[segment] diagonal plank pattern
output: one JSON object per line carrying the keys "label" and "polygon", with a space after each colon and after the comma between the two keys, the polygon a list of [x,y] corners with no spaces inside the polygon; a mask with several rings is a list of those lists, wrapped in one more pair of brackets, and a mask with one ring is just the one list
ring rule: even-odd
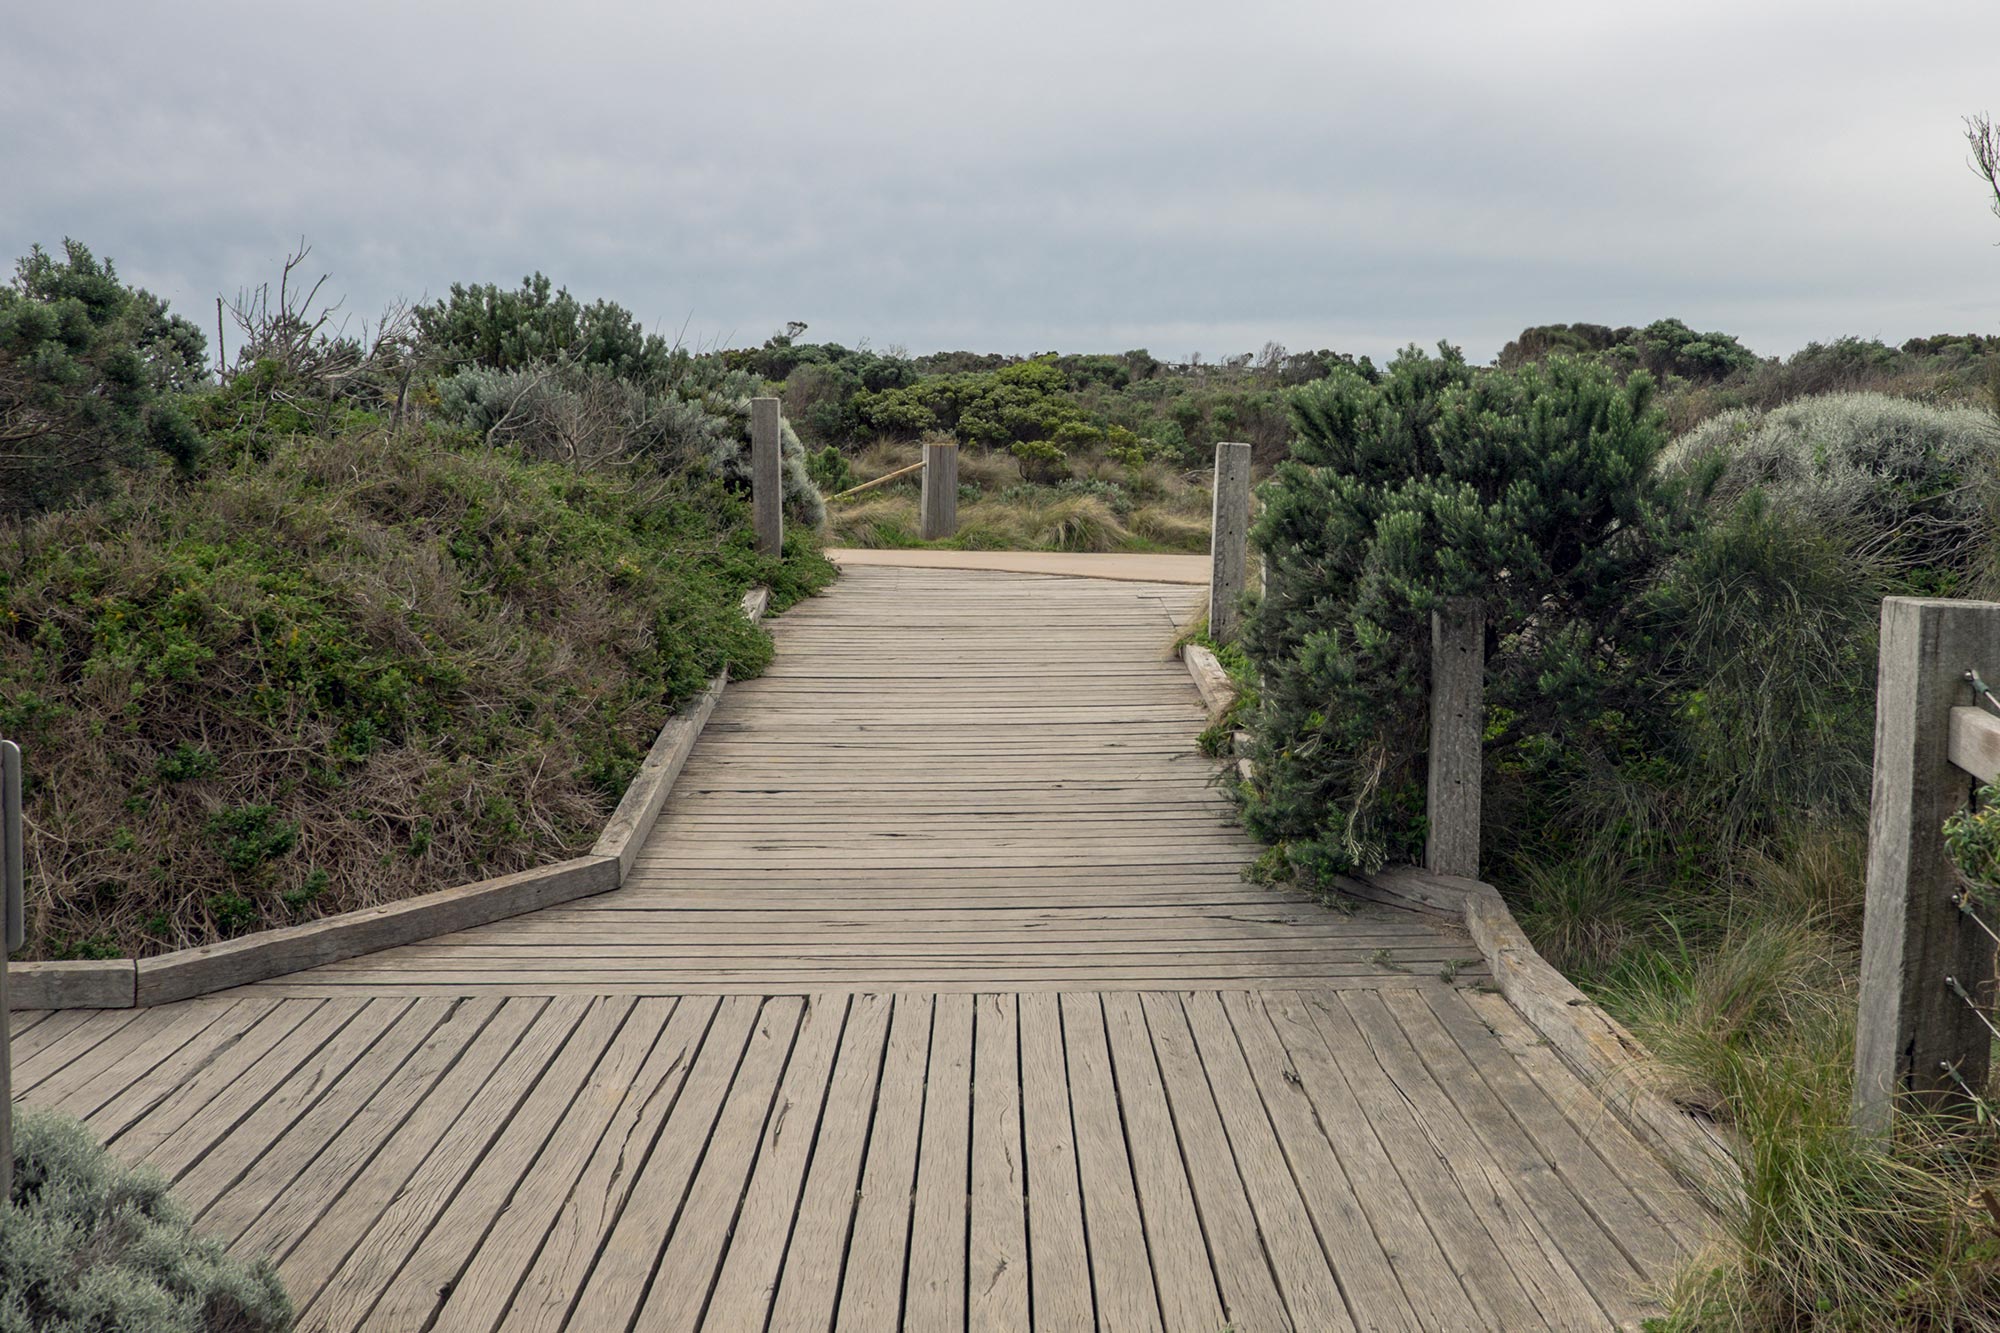
{"label": "diagonal plank pattern", "polygon": [[1240,878],[1256,847],[1233,825],[1192,740],[1202,713],[1165,648],[1186,587],[951,571],[862,569],[780,621],[774,669],[726,695],[628,885],[614,894],[178,1005],[149,1010],[17,1015],[16,1088],[25,1101],[80,1114],[117,1154],[161,1168],[202,1227],[242,1253],[276,1261],[309,1330],[690,1329],[1592,1329],[1632,1324],[1649,1312],[1645,1294],[1702,1238],[1706,1215],[1498,996],[1483,988],[1469,940],[1443,923],[1371,904],[1343,912]]}

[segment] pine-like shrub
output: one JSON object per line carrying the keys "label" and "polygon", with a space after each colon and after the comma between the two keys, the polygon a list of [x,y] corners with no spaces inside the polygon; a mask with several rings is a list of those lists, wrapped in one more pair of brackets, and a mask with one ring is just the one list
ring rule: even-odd
{"label": "pine-like shrub", "polygon": [[153,1171],[128,1168],[113,1160],[78,1121],[40,1110],[23,1115],[16,1124],[12,1196],[0,1210],[0,1333],[275,1333],[292,1327],[294,1316],[282,1285],[268,1265],[249,1266],[227,1255],[220,1244],[195,1234],[185,1213],[168,1197],[168,1182]]}
{"label": "pine-like shrub", "polygon": [[1246,798],[1251,829],[1286,846],[1291,864],[1312,878],[1375,866],[1421,847],[1429,613],[1444,596],[1477,595],[1487,606],[1488,691],[1494,747],[1547,751],[1552,737],[1616,747],[1624,721],[1619,698],[1633,688],[1615,648],[1639,612],[1630,594],[1657,561],[1655,533],[1669,513],[1670,496],[1651,469],[1663,439],[1649,376],[1635,374],[1621,384],[1604,368],[1560,358],[1514,370],[1476,371],[1448,347],[1436,358],[1411,349],[1375,384],[1345,369],[1295,393],[1297,439],[1269,485],[1252,535],[1265,560],[1265,595],[1246,625],[1244,644],[1264,681],[1254,722],[1257,780]]}
{"label": "pine-like shrub", "polygon": [[154,453],[190,469],[201,455],[202,440],[169,395],[204,378],[205,343],[197,327],[167,312],[165,303],[149,293],[122,285],[110,260],[99,261],[81,244],[70,240],[60,261],[37,247],[18,264],[13,284],[0,287],[0,516],[32,512],[94,489],[114,466],[138,464]]}

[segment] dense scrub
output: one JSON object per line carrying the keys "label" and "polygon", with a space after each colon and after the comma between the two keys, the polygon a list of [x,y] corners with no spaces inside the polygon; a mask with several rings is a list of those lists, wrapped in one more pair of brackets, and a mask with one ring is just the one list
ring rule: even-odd
{"label": "dense scrub", "polygon": [[1412,352],[1375,385],[1343,374],[1298,393],[1295,449],[1267,486],[1254,537],[1266,561],[1266,593],[1244,633],[1260,692],[1245,717],[1256,737],[1257,777],[1243,793],[1249,822],[1278,843],[1265,868],[1313,883],[1420,849],[1428,609],[1442,596],[1476,594],[1489,606],[1483,862],[1544,952],[1634,1026],[1681,1079],[1681,1098],[1745,1132],[1748,1208],[1729,1220],[1728,1244],[1689,1268],[1675,1293],[1674,1328],[2000,1327],[2000,1230],[1982,1202],[2000,1156],[1991,1126],[1951,1129],[1914,1120],[1893,1152],[1879,1152],[1847,1134],[1879,598],[1890,593],[1983,596],[1993,584],[2000,427],[1989,412],[1872,394],[1828,395],[1721,414],[1674,441],[1647,372],[1560,354],[1488,371]]}
{"label": "dense scrub", "polygon": [[[455,347],[416,339],[368,346],[294,336],[295,320],[257,325],[225,383],[174,392],[167,405],[199,434],[200,450],[186,467],[125,458],[0,526],[0,729],[27,751],[31,953],[58,958],[151,953],[520,869],[586,850],[671,711],[721,669],[752,675],[768,660],[769,643],[736,609],[748,586],[770,583],[781,607],[831,577],[810,531],[819,496],[800,472],[786,560],[754,555],[739,462],[747,426],[729,374],[674,378],[670,360],[635,379],[560,357],[525,370],[463,365]],[[519,404],[500,423],[468,420],[466,376],[528,376],[549,413],[596,394],[648,417],[562,418],[568,437]],[[635,325],[553,301],[531,309],[543,340],[583,324],[600,347]]]}
{"label": "dense scrub", "polygon": [[281,1284],[267,1265],[252,1267],[228,1256],[219,1243],[196,1236],[186,1215],[168,1196],[168,1182],[156,1173],[117,1164],[77,1121],[49,1112],[31,1112],[17,1120],[10,1206],[0,1208],[0,1333],[108,1333],[113,1330],[143,1330],[147,1333],[279,1333],[293,1326],[293,1313]]}

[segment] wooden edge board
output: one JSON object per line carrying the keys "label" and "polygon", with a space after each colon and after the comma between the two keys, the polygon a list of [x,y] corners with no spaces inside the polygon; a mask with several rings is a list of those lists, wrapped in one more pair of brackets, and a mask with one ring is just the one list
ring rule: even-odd
{"label": "wooden edge board", "polygon": [[141,1006],[167,1003],[374,952],[615,889],[620,882],[616,858],[587,856],[555,864],[227,941],[138,960],[134,1002]]}
{"label": "wooden edge board", "polygon": [[1713,1209],[1725,1212],[1744,1205],[1739,1146],[1729,1131],[1680,1109],[1665,1092],[1649,1051],[1628,1031],[1537,953],[1494,886],[1482,881],[1430,873],[1409,867],[1394,867],[1340,886],[1364,889],[1368,899],[1460,915],[1503,997],[1606,1103],[1632,1133],[1659,1155],[1673,1173]]}
{"label": "wooden edge board", "polygon": [[1235,691],[1227,673],[1213,652],[1201,644],[1190,642],[1181,646],[1181,657],[1212,719],[1221,716],[1235,700]]}
{"label": "wooden edge board", "polygon": [[[667,720],[594,846],[591,855],[614,857],[620,862],[620,883],[630,874],[636,856],[647,839],[696,742],[707,725],[727,683],[727,670],[715,676],[693,704]],[[752,624],[759,623],[770,602],[770,589],[759,585],[743,594],[741,611]]]}
{"label": "wooden edge board", "polygon": [[104,960],[8,962],[6,1000],[9,1010],[47,1010],[73,1008],[128,1008],[134,1005],[136,982],[134,960],[126,958]]}

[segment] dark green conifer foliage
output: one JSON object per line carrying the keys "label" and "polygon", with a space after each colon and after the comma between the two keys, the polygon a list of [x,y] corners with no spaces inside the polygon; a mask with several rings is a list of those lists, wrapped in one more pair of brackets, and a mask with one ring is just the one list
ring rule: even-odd
{"label": "dark green conifer foliage", "polygon": [[1285,844],[1293,866],[1315,879],[1421,853],[1429,612],[1442,596],[1475,595],[1487,604],[1490,716],[1503,720],[1494,741],[1568,734],[1595,724],[1626,687],[1614,646],[1631,632],[1630,588],[1655,558],[1654,535],[1672,507],[1649,465],[1664,441],[1650,377],[1636,373],[1622,384],[1604,368],[1560,357],[1508,371],[1476,371],[1445,346],[1435,358],[1411,348],[1374,384],[1348,369],[1296,392],[1294,450],[1263,491],[1264,509],[1252,533],[1265,561],[1265,594],[1245,630],[1245,647],[1263,678],[1255,725],[1258,786],[1247,795],[1251,828]]}
{"label": "dark green conifer foliage", "polygon": [[114,464],[135,464],[153,450],[188,470],[200,456],[201,437],[166,394],[187,389],[205,379],[205,339],[193,323],[169,314],[160,298],[120,283],[111,260],[97,261],[85,245],[70,239],[60,261],[38,247],[18,263],[14,283],[0,289],[0,514],[32,512],[95,486]]}

